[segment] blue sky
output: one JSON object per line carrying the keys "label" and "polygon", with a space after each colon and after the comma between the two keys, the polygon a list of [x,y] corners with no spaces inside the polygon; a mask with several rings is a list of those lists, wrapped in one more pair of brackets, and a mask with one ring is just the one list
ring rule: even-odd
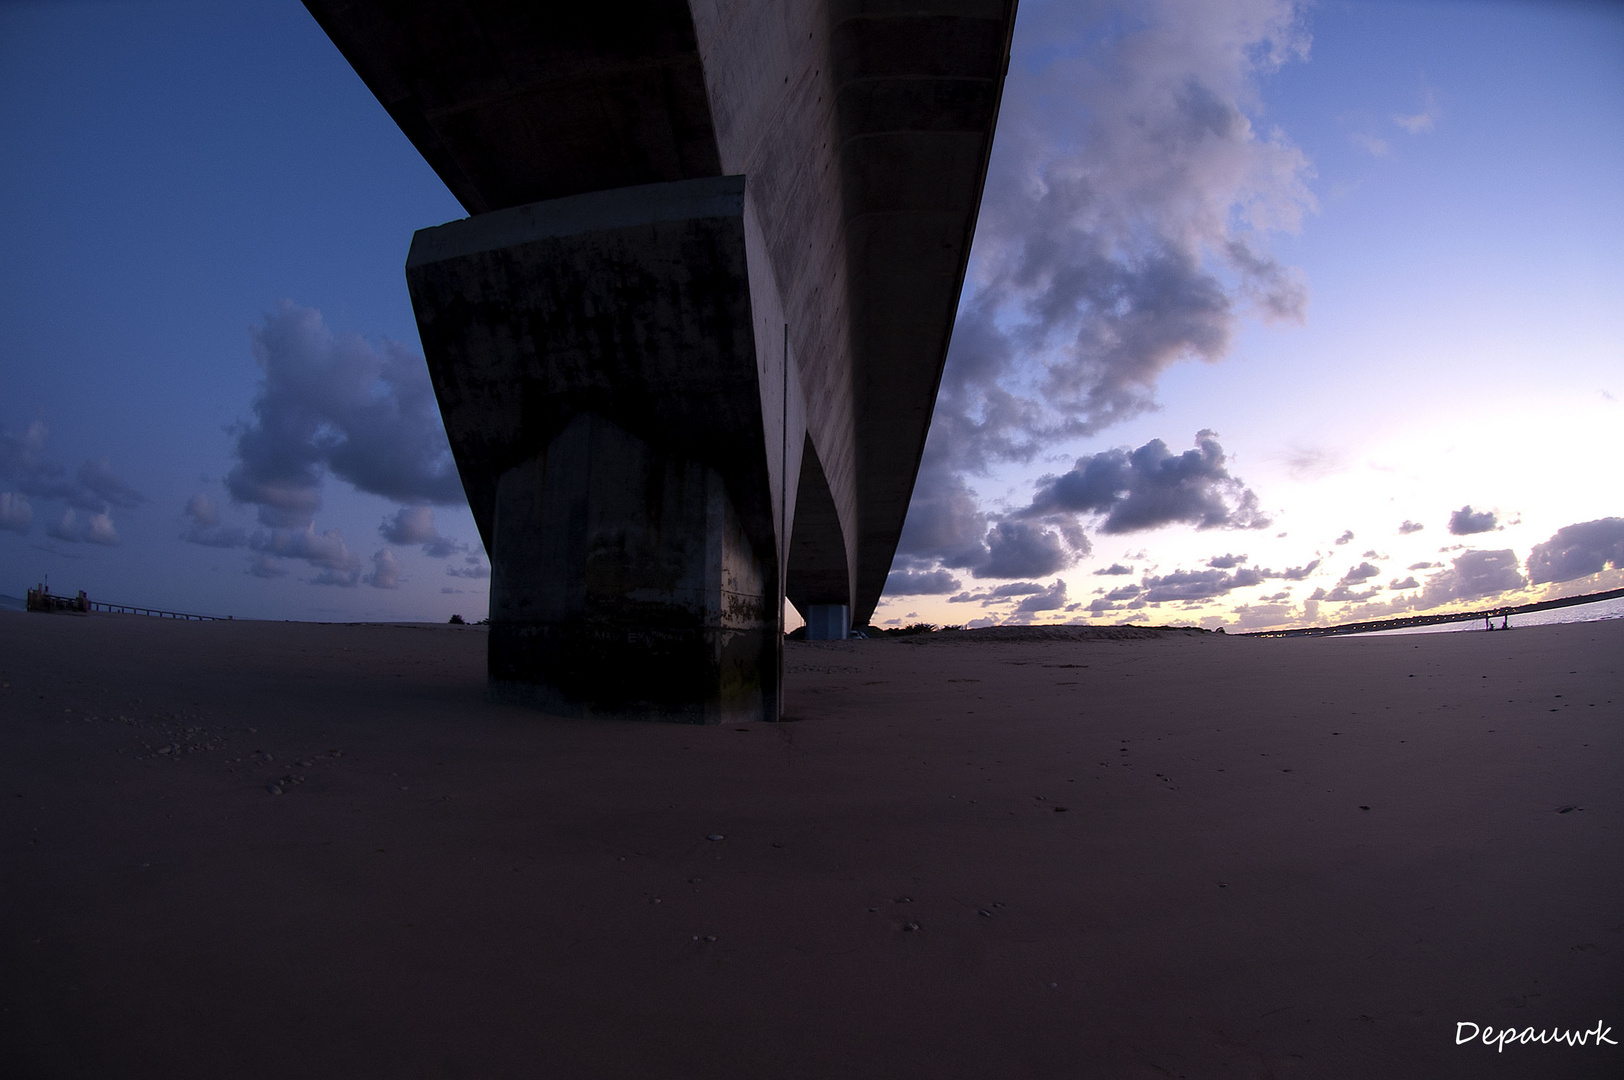
{"label": "blue sky", "polygon": [[[1624,490],[1615,468],[1624,377],[1624,8],[1608,4],[1191,2],[1051,4],[1025,2],[965,307],[897,580],[875,620],[1177,622],[1256,627],[1624,585],[1618,567],[1549,582],[1623,551]],[[361,422],[305,400],[336,385],[311,376],[255,412],[265,376],[345,357],[364,376],[418,350],[402,269],[412,232],[464,213],[297,3],[73,3],[0,6],[0,437],[0,592],[16,595],[39,579],[106,599],[242,617],[385,619],[484,615],[483,556],[466,506],[441,503],[399,520],[427,465],[393,486],[372,467],[325,458],[309,532],[264,523],[265,502],[236,502],[265,471],[239,454],[239,436],[297,397],[309,417]],[[1070,237],[1041,263],[1057,282],[1084,268],[1111,289],[1063,293],[1073,307],[1037,327],[1010,268],[1037,265],[1032,235]],[[1189,503],[1141,514],[1131,455],[1160,439]],[[999,427],[988,423],[988,389],[1041,396],[1045,377],[1076,405]],[[1083,202],[1034,195],[1040,178],[1087,185]],[[1118,472],[1104,488],[1083,484],[1079,458]]]}

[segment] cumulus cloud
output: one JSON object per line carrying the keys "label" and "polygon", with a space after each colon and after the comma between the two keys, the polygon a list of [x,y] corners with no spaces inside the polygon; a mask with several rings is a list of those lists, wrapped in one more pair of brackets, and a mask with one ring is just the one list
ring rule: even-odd
{"label": "cumulus cloud", "polygon": [[1155,577],[1148,576],[1143,579],[1144,597],[1148,602],[1181,601],[1195,601],[1216,598],[1237,589],[1256,585],[1265,580],[1264,572],[1243,567],[1233,573],[1215,569],[1195,571],[1175,571],[1166,575]]}
{"label": "cumulus cloud", "polygon": [[1491,511],[1475,512],[1469,504],[1449,514],[1448,531],[1454,535],[1470,535],[1494,530],[1498,525],[1497,515]]}
{"label": "cumulus cloud", "polygon": [[473,579],[489,578],[491,572],[490,567],[482,562],[478,556],[472,555],[466,555],[463,566],[447,566],[445,573],[449,576]]}
{"label": "cumulus cloud", "polygon": [[[1256,127],[1262,77],[1306,52],[1308,41],[1293,0],[1212,3],[1208,0],[1107,0],[1081,8],[1064,0],[1028,0],[1001,107],[999,142],[989,171],[972,261],[901,550],[932,564],[968,570],[988,564],[990,520],[962,479],[1001,462],[1026,461],[1057,443],[1091,436],[1154,407],[1154,388],[1165,369],[1184,360],[1217,361],[1226,354],[1244,308],[1270,319],[1300,319],[1307,300],[1299,274],[1269,256],[1268,235],[1295,229],[1312,204],[1307,159],[1278,132]],[[1130,526],[1143,499],[1111,519],[1113,528]],[[1076,556],[1078,547],[1059,523],[1046,523]],[[1224,514],[1208,505],[1190,520],[1214,522]],[[1228,511],[1259,519],[1254,502]]]}
{"label": "cumulus cloud", "polygon": [[1451,601],[1476,599],[1522,588],[1529,583],[1519,570],[1518,561],[1513,551],[1506,550],[1469,550],[1454,559],[1451,567],[1431,576],[1423,588],[1419,604],[1424,607],[1437,606]]}
{"label": "cumulus cloud", "polygon": [[887,578],[884,593],[889,596],[916,595],[943,595],[951,593],[960,588],[961,582],[946,569],[931,571],[893,570]]}
{"label": "cumulus cloud", "polygon": [[1015,609],[1016,613],[1030,613],[1061,609],[1067,605],[1067,587],[1064,580],[1056,579],[1052,585],[1046,589],[1028,596],[1019,603]]}
{"label": "cumulus cloud", "polygon": [[1339,581],[1338,585],[1349,585],[1362,583],[1380,574],[1379,568],[1368,562],[1363,562],[1357,566],[1350,568]]}
{"label": "cumulus cloud", "polygon": [[0,493],[0,528],[25,534],[29,531],[32,520],[32,510],[26,499],[20,494]]}
{"label": "cumulus cloud", "polygon": [[1114,576],[1131,575],[1133,571],[1132,567],[1127,566],[1117,563],[1113,563],[1106,568],[1094,570],[1092,573],[1097,576]]}
{"label": "cumulus cloud", "polygon": [[59,501],[64,508],[46,528],[48,536],[68,542],[115,545],[120,541],[110,515],[113,509],[134,509],[147,499],[113,473],[109,457],[87,458],[71,476],[63,465],[45,456],[44,447],[50,433],[44,421],[35,420],[19,435],[0,429],[0,480],[17,491],[4,493],[12,510],[0,517],[0,527],[27,533],[32,519],[32,509],[26,497]]}
{"label": "cumulus cloud", "polygon": [[469,546],[453,538],[440,535],[435,526],[433,510],[427,506],[417,505],[403,507],[379,526],[380,533],[389,543],[405,545],[420,545],[424,554],[434,558],[446,558],[452,555],[466,553]]}
{"label": "cumulus cloud", "polygon": [[1347,545],[1356,537],[1352,530],[1347,530],[1334,541],[1336,545],[1341,546]]}
{"label": "cumulus cloud", "polygon": [[254,568],[277,567],[274,559],[299,559],[320,572],[308,581],[313,584],[353,587],[361,580],[362,561],[349,551],[338,530],[328,530],[318,534],[310,524],[301,529],[273,529],[256,531],[249,539],[249,546],[263,557],[251,563],[250,572],[262,577],[281,575],[277,573],[263,573]]}
{"label": "cumulus cloud", "polygon": [[1567,582],[1609,569],[1624,569],[1624,518],[1609,517],[1562,527],[1546,541],[1534,546],[1527,561],[1529,579],[1535,584]]}
{"label": "cumulus cloud", "polygon": [[1021,517],[1048,516],[1060,513],[1099,515],[1101,533],[1116,534],[1147,530],[1177,523],[1193,524],[1197,529],[1224,528],[1252,529],[1266,527],[1271,523],[1259,510],[1257,496],[1228,471],[1225,454],[1214,433],[1206,430],[1197,434],[1196,448],[1174,456],[1162,440],[1155,439],[1132,451],[1120,448],[1081,457],[1067,474],[1041,478],[1031,504],[1019,513]]}
{"label": "cumulus cloud", "polygon": [[261,525],[279,529],[309,528],[321,503],[320,488],[328,471],[362,490],[401,502],[456,503],[463,497],[424,362],[404,346],[387,341],[376,347],[356,334],[336,335],[325,326],[320,312],[284,301],[252,333],[253,355],[265,374],[253,403],[254,420],[237,430],[236,464],[226,478],[233,499],[257,506]]}
{"label": "cumulus cloud", "polygon": [[1237,555],[1227,553],[1221,556],[1217,556],[1209,560],[1207,566],[1218,569],[1232,569],[1249,561],[1249,557],[1243,554]]}
{"label": "cumulus cloud", "polygon": [[1399,533],[1405,535],[1411,534],[1420,531],[1425,528],[1422,524],[1406,519],[1398,528]]}
{"label": "cumulus cloud", "polygon": [[105,512],[88,514],[82,522],[73,508],[65,508],[55,522],[47,526],[47,533],[50,537],[67,542],[80,543],[93,543],[106,546],[113,546],[119,544],[119,537],[109,515]]}
{"label": "cumulus cloud", "polygon": [[1402,580],[1394,579],[1389,583],[1388,588],[1395,591],[1419,588],[1419,584],[1413,575]]}
{"label": "cumulus cloud", "polygon": [[205,493],[197,493],[189,500],[184,511],[192,523],[181,538],[188,542],[204,546],[223,548],[244,547],[248,542],[247,534],[240,528],[222,525],[218,509]]}
{"label": "cumulus cloud", "polygon": [[384,589],[399,589],[403,566],[389,548],[382,548],[372,556],[374,570],[361,578],[364,583],[375,588]]}
{"label": "cumulus cloud", "polygon": [[993,526],[987,535],[988,561],[971,570],[976,577],[1004,578],[1045,575],[1075,562],[1078,556],[1068,549],[1057,531],[1018,521],[1002,521]]}

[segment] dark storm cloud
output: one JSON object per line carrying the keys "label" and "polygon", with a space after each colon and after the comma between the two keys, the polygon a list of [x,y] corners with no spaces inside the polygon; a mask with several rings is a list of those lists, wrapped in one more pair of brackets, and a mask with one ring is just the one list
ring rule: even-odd
{"label": "dark storm cloud", "polygon": [[1624,569],[1624,518],[1609,517],[1562,527],[1546,541],[1534,546],[1527,561],[1529,579],[1535,584],[1566,582],[1610,569]]}
{"label": "dark storm cloud", "polygon": [[1449,514],[1448,531],[1454,535],[1470,535],[1494,530],[1498,524],[1497,516],[1491,511],[1474,512],[1469,504]]}
{"label": "dark storm cloud", "polygon": [[1518,568],[1518,561],[1513,551],[1505,550],[1469,550],[1454,559],[1451,567],[1431,576],[1425,583],[1419,602],[1422,607],[1436,606],[1454,600],[1475,599],[1524,588],[1528,583]]}
{"label": "dark storm cloud", "polygon": [[0,429],[0,486],[15,489],[0,492],[0,527],[26,534],[31,526],[34,511],[27,497],[62,502],[63,511],[48,518],[47,535],[66,542],[115,545],[120,541],[110,515],[113,509],[134,509],[147,499],[114,474],[108,457],[86,459],[71,477],[63,465],[45,456],[44,447],[50,433],[45,422],[35,420],[19,435]]}
{"label": "dark storm cloud", "polygon": [[1398,528],[1398,532],[1405,535],[1414,533],[1423,530],[1425,525],[1406,519]]}
{"label": "dark storm cloud", "polygon": [[189,500],[185,508],[185,514],[193,522],[181,538],[188,542],[209,547],[232,548],[245,546],[248,542],[247,534],[240,528],[222,525],[217,506],[204,494],[198,493]]}
{"label": "dark storm cloud", "polygon": [[1099,515],[1101,533],[1116,534],[1147,530],[1177,523],[1192,524],[1198,529],[1223,528],[1264,528],[1271,522],[1260,512],[1256,495],[1228,472],[1225,454],[1212,431],[1198,432],[1196,448],[1174,456],[1163,441],[1157,438],[1134,450],[1119,448],[1079,458],[1072,470],[1062,475],[1042,477],[1031,504],[1018,514],[1026,518],[1062,513]]}
{"label": "dark storm cloud", "polygon": [[961,581],[944,568],[932,571],[893,570],[887,578],[884,594],[888,596],[917,595],[943,595],[951,593],[960,588]]}
{"label": "dark storm cloud", "polygon": [[426,506],[407,506],[399,509],[392,517],[385,519],[379,527],[380,534],[390,543],[404,545],[420,545],[424,555],[435,558],[446,558],[455,554],[462,554],[468,552],[468,545],[453,538],[440,535],[435,526],[433,510]]}
{"label": "dark storm cloud", "polygon": [[234,500],[257,506],[261,523],[274,528],[301,529],[310,525],[321,503],[320,486],[329,471],[361,490],[402,502],[457,503],[464,498],[423,361],[402,346],[389,341],[376,348],[357,335],[335,335],[324,325],[320,312],[284,301],[253,332],[253,352],[265,374],[253,403],[254,420],[237,431],[236,463],[225,481]]}

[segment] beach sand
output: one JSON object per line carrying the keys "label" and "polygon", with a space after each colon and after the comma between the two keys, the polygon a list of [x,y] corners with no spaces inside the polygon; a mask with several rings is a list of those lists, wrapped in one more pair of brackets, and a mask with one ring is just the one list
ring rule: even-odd
{"label": "beach sand", "polygon": [[788,723],[711,728],[563,721],[483,701],[485,632],[475,627],[168,622],[131,616],[0,615],[0,1075],[10,1078],[335,1078],[1584,1077],[1624,1073],[1624,1046],[1456,1045],[1457,1023],[1586,1031],[1601,1022],[1624,1044],[1624,620],[1489,633],[1271,640],[1189,634],[1144,640],[986,642],[946,636],[788,646]]}

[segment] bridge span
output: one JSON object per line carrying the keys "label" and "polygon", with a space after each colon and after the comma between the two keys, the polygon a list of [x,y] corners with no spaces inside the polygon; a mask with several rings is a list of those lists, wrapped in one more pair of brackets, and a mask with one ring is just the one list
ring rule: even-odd
{"label": "bridge span", "polygon": [[804,615],[811,638],[841,637],[873,614],[891,564],[920,461],[972,240],[1008,59],[1016,0],[620,0],[555,5],[511,0],[306,0],[306,7],[471,216],[417,233],[405,269],[423,345],[458,468],[492,565],[489,669],[493,696],[571,715],[714,722],[778,718],[784,597]]}

